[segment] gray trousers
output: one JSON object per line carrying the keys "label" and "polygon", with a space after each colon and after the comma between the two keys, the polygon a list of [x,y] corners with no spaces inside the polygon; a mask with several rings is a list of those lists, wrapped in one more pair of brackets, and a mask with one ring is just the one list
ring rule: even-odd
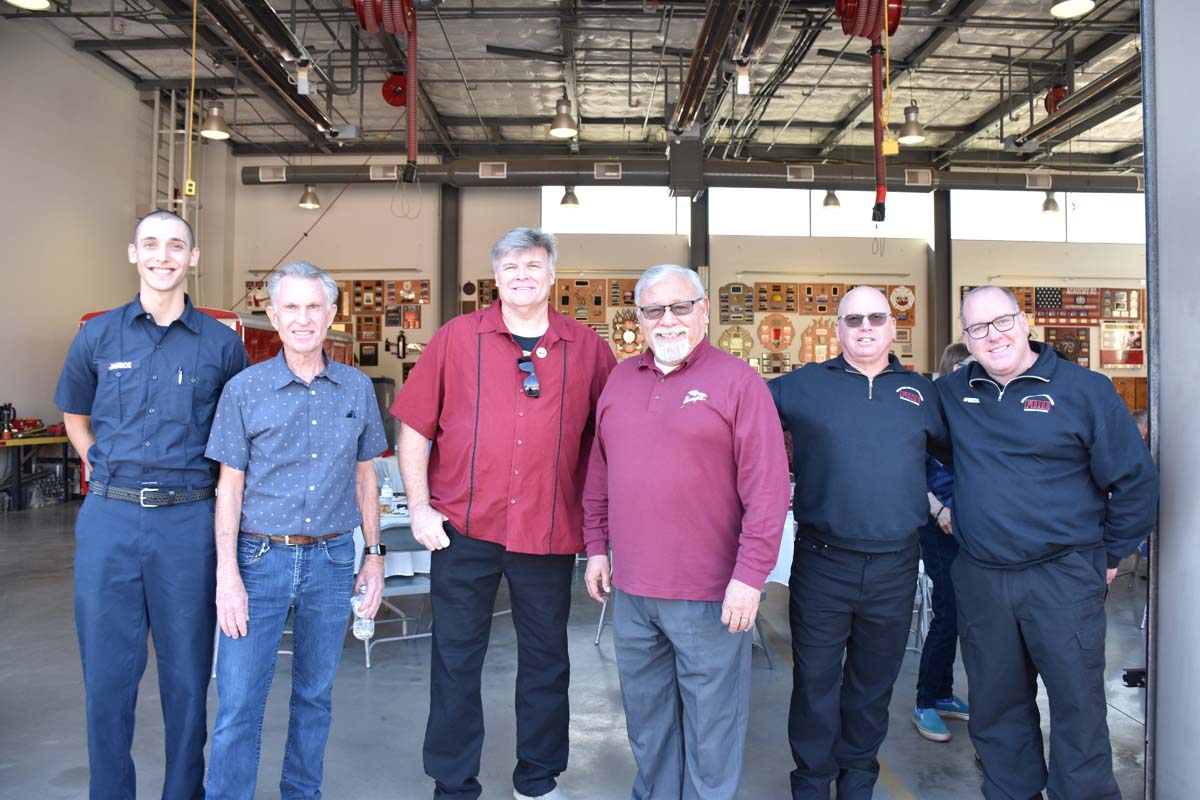
{"label": "gray trousers", "polygon": [[750,698],[751,631],[732,635],[721,622],[721,602],[649,599],[614,590],[613,620],[615,645],[629,740],[638,770],[631,796],[632,800],[730,800],[736,796],[742,768]]}

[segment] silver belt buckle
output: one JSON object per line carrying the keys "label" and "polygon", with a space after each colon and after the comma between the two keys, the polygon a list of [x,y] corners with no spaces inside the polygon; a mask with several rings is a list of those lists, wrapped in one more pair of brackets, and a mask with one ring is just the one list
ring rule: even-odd
{"label": "silver belt buckle", "polygon": [[147,503],[146,496],[147,498],[147,492],[154,492],[156,493],[162,491],[158,488],[154,487],[143,487],[139,492],[139,505],[144,508],[160,507],[157,504]]}
{"label": "silver belt buckle", "polygon": [[283,536],[285,546],[289,546],[293,543],[290,542],[290,535],[284,535],[284,538]]}

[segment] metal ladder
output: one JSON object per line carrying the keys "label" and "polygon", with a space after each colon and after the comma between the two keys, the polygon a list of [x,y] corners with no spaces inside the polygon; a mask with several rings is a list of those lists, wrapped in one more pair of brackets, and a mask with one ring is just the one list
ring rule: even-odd
{"label": "metal ladder", "polygon": [[[196,196],[189,197],[184,194],[184,184],[186,179],[188,94],[186,90],[154,89],[152,93],[152,105],[150,183],[149,206],[146,213],[153,210],[166,210],[177,214],[190,224],[199,242],[201,232],[200,223],[202,185],[198,181]],[[202,172],[205,148],[200,145],[199,126],[203,118],[203,108],[198,102],[193,125],[192,173],[194,178]],[[187,290],[196,306],[203,304],[199,267],[189,269]]]}

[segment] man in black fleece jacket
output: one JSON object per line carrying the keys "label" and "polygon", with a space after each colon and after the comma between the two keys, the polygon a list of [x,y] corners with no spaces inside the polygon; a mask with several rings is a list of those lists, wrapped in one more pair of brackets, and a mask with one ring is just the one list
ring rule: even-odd
{"label": "man in black fleece jacket", "polygon": [[796,768],[790,775],[793,800],[828,800],[830,783],[836,780],[839,800],[869,800],[879,773],[877,753],[887,733],[889,699],[904,656],[916,585],[920,527],[928,518],[924,463],[929,442],[945,440],[945,430],[932,383],[907,369],[889,352],[896,330],[885,295],[870,287],[859,287],[846,294],[839,308],[837,333],[844,355],[782,376],[768,384],[785,428],[792,433],[796,487],[793,504],[797,532],[790,584],[790,621],[794,662],[793,687],[789,717],[789,737]]}
{"label": "man in black fleece jacket", "polygon": [[[957,596],[961,645],[971,689],[970,733],[984,768],[983,795],[990,800],[1028,800],[1046,790],[1051,800],[1120,800],[1113,773],[1104,688],[1105,592],[1121,558],[1132,553],[1154,524],[1158,487],[1157,472],[1129,414],[1107,377],[1059,359],[1051,348],[1028,340],[1028,322],[1009,290],[986,285],[964,297],[960,317],[966,341],[976,362],[936,383],[952,440],[956,487],[953,525],[961,550],[951,572]],[[1036,695],[1039,675],[1046,686],[1051,709],[1050,771],[1046,767]]]}

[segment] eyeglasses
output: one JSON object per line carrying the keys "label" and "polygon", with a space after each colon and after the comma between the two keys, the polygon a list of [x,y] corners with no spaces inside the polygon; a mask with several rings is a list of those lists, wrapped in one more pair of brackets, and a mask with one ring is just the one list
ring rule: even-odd
{"label": "eyeglasses", "polygon": [[652,305],[643,307],[639,307],[639,311],[645,319],[652,320],[657,320],[663,318],[668,308],[675,317],[687,316],[692,313],[695,303],[699,302],[705,298],[701,297],[693,300],[682,301],[670,304],[666,306],[660,305]]}
{"label": "eyeglasses", "polygon": [[1016,318],[1021,312],[1020,311],[998,317],[988,322],[983,322],[967,326],[964,329],[968,336],[973,339],[984,339],[988,334],[989,326],[994,327],[997,332],[1006,332],[1010,330],[1014,327]]}
{"label": "eyeglasses", "polygon": [[850,328],[860,328],[865,320],[869,321],[871,327],[879,327],[885,324],[891,316],[891,313],[878,312],[867,314],[850,314],[844,315],[838,318]]}
{"label": "eyeglasses", "polygon": [[518,358],[517,365],[520,371],[527,373],[523,380],[522,385],[523,392],[526,397],[535,398],[540,397],[540,384],[536,375],[532,358],[526,355]]}

